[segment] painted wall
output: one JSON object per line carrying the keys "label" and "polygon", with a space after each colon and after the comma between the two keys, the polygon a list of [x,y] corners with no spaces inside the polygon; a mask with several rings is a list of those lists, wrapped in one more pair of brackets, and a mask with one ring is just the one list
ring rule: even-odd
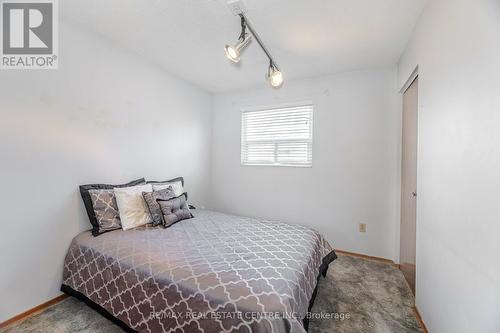
{"label": "painted wall", "polygon": [[0,322],[58,295],[62,274],[62,263],[72,237],[90,226],[76,185],[86,183],[120,183],[142,177],[161,180],[180,175],[186,177],[186,187],[194,203],[204,203],[207,198],[210,158],[211,118],[212,96],[164,72],[159,68],[143,62],[141,58],[123,52],[99,37],[83,34],[77,29],[63,24],[60,28],[60,69],[53,71],[1,71],[0,76],[0,183],[3,189],[0,193],[2,220],[0,263]]}
{"label": "painted wall", "polygon": [[[400,119],[395,68],[377,70],[349,73],[286,83],[281,90],[272,90],[267,85],[257,90],[216,95],[214,99],[211,204],[215,208],[225,212],[270,218],[308,225],[322,232],[335,248],[394,259],[396,227],[399,223],[399,193]],[[278,104],[308,100],[314,103],[313,146],[313,168],[242,166],[240,162],[240,107]],[[359,222],[367,223],[367,233],[358,233]]]}
{"label": "painted wall", "polygon": [[430,332],[450,333],[471,332],[491,333],[500,331],[500,240],[500,82],[497,77],[500,72],[500,2],[493,0],[437,0],[430,1],[399,64],[399,82],[401,87],[415,66],[419,65],[419,140],[418,183],[416,303]]}

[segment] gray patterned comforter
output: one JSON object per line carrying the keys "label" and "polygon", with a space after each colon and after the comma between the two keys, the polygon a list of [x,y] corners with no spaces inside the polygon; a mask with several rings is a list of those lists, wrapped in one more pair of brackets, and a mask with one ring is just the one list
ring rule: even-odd
{"label": "gray patterned comforter", "polygon": [[322,264],[327,264],[335,258],[331,247],[319,233],[304,226],[229,215],[205,210],[193,210],[194,218],[182,221],[166,229],[149,225],[126,231],[118,230],[93,237],[90,232],[83,232],[73,239],[64,262],[63,289],[68,287],[82,294],[131,328],[141,332],[218,332],[223,331],[246,332],[305,332],[302,320],[308,309]]}

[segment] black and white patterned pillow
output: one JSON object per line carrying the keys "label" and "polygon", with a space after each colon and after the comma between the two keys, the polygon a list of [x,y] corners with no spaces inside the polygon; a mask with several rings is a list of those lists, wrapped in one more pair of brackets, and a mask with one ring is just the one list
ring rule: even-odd
{"label": "black and white patterned pillow", "polygon": [[177,197],[167,200],[157,200],[161,210],[163,219],[163,226],[168,227],[179,221],[192,218],[193,216],[190,211],[187,202],[187,193],[183,193],[183,194]]}
{"label": "black and white patterned pillow", "polygon": [[[121,228],[121,226],[115,227],[119,218],[119,214],[115,215],[114,210],[118,213],[118,208],[113,190],[115,188],[128,187],[138,185],[145,184],[144,177],[125,184],[116,185],[106,184],[94,184],[82,185],[79,187],[83,202],[92,227],[92,234],[96,236],[104,232]],[[99,191],[107,191],[111,191],[112,198],[103,196],[98,195]],[[94,208],[94,201],[98,204],[99,208]],[[107,230],[101,230],[101,225],[103,225]],[[91,191],[94,193],[94,198],[92,198]],[[100,222],[98,221],[98,217],[100,218]]]}
{"label": "black and white patterned pillow", "polygon": [[142,194],[145,201],[147,205],[153,221],[152,224],[156,226],[156,225],[160,225],[163,223],[162,212],[160,206],[156,200],[168,200],[176,197],[173,188],[170,186],[166,188],[158,191],[148,192],[143,192]]}

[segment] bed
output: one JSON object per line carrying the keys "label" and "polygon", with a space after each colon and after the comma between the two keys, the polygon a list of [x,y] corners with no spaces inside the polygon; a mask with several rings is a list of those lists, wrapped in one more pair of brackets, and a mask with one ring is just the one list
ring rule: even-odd
{"label": "bed", "polygon": [[304,226],[273,221],[229,215],[206,210],[193,210],[194,218],[182,221],[166,229],[149,225],[125,231],[117,230],[94,237],[90,231],[82,232],[73,239],[64,262],[62,291],[79,298],[128,331],[147,332],[306,332],[308,323],[306,314],[314,301],[318,279],[325,274],[329,263],[337,257],[328,242],[317,232]]}

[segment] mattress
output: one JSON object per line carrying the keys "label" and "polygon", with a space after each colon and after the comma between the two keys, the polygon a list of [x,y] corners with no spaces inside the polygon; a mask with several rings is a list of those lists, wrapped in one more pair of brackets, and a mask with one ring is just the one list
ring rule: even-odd
{"label": "mattress", "polygon": [[125,231],[117,230],[93,237],[90,231],[81,233],[73,239],[64,262],[62,290],[82,299],[129,331],[148,332],[219,332],[223,331],[244,332],[306,332],[307,314],[315,295],[317,282],[320,275],[336,257],[330,245],[317,231],[301,225],[229,215],[206,210],[193,210],[194,218],[182,221],[166,229],[149,225]]}

